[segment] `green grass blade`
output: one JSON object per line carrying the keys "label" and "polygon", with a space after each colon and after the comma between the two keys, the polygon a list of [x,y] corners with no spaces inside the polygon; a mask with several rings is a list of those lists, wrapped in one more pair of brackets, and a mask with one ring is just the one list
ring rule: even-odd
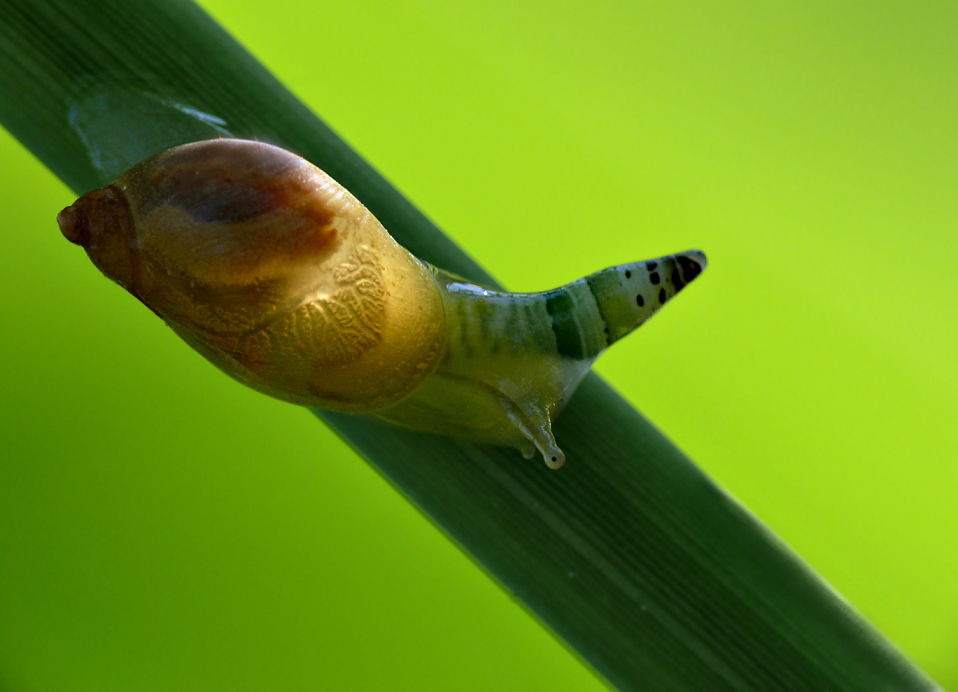
{"label": "green grass blade", "polygon": [[[936,688],[744,510],[724,495],[688,459],[594,374],[586,380],[556,425],[556,435],[570,462],[558,473],[507,450],[480,448],[446,439],[425,437],[346,415],[318,414],[493,577],[610,682],[623,689],[684,690],[927,690]],[[349,188],[408,249],[425,260],[476,280],[490,282],[490,278],[197,7],[188,2],[75,0],[0,4],[0,122],[78,193],[100,185],[134,161],[173,145],[222,132],[271,141],[303,154]]]}

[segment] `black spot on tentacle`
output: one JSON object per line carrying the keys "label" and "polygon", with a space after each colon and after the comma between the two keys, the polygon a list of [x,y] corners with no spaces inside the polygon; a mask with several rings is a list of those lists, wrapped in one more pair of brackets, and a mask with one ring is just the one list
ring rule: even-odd
{"label": "black spot on tentacle", "polygon": [[[456,306],[457,310],[459,324],[464,327],[468,324],[467,315],[467,305],[465,301],[459,301]],[[460,331],[460,341],[463,345],[467,344],[469,336],[467,329],[463,328]]]}
{"label": "black spot on tentacle", "polygon": [[644,305],[644,301],[643,296],[640,294],[636,296],[636,302],[639,307],[643,307]]}
{"label": "black spot on tentacle", "polygon": [[681,273],[677,264],[673,269],[671,273],[671,280],[674,287],[677,292],[681,290],[685,286],[685,282],[682,277]]}
{"label": "black spot on tentacle", "polygon": [[[520,320],[518,301],[512,300],[507,303],[509,311],[507,322],[510,334],[519,334],[523,332],[524,326]],[[509,353],[516,351],[517,338],[511,338],[505,339],[497,338],[493,340],[495,344],[495,348],[494,352],[498,353],[501,342]]]}
{"label": "black spot on tentacle", "polygon": [[650,273],[650,277],[649,277],[652,284],[656,284],[656,285],[660,283],[660,277],[658,273],[654,271]]}
{"label": "black spot on tentacle", "polygon": [[681,255],[675,258],[678,266],[681,270],[681,273],[685,283],[689,283],[702,272],[702,266],[697,262],[686,256]]}
{"label": "black spot on tentacle", "polygon": [[470,339],[470,335],[467,326],[471,323],[468,319],[468,307],[465,301],[459,301],[457,307],[458,319],[461,326],[460,333],[460,343],[463,350],[467,356],[472,355],[473,349]]}
{"label": "black spot on tentacle", "polygon": [[[603,307],[603,302],[600,298],[601,292],[601,288],[596,277],[594,275],[587,278],[586,282],[599,313],[600,318],[602,322],[604,333],[604,346],[608,346],[611,342],[609,333],[608,320],[607,316]],[[626,278],[630,277],[631,273],[627,271]]]}
{"label": "black spot on tentacle", "polygon": [[546,309],[552,320],[552,326],[559,355],[578,360],[585,356],[585,351],[579,329],[573,316],[574,306],[572,299],[568,294],[560,289],[550,293],[546,301]]}
{"label": "black spot on tentacle", "polygon": [[625,273],[625,277],[626,279],[630,279],[632,274],[630,270],[626,270]]}
{"label": "black spot on tentacle", "polygon": [[659,292],[658,299],[661,305],[665,303],[667,298],[666,296],[666,292],[665,288],[661,288]]}
{"label": "black spot on tentacle", "polygon": [[657,266],[657,262],[655,261],[649,261],[647,262],[646,263],[646,269],[650,272],[654,271],[655,270]]}

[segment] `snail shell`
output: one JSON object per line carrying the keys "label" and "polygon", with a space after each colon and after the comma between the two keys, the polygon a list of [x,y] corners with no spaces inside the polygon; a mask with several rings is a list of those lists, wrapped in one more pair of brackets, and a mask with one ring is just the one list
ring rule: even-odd
{"label": "snail shell", "polygon": [[134,167],[104,188],[89,192],[57,217],[65,237],[85,247],[94,264],[165,320],[182,338],[227,374],[262,392],[299,404],[338,411],[369,411],[399,402],[436,368],[442,352],[444,310],[438,287],[426,268],[395,242],[373,215],[328,175],[297,156],[263,143],[222,139],[174,148]]}
{"label": "snail shell", "polygon": [[696,251],[608,268],[560,288],[540,293],[514,294],[478,287],[418,260],[396,242],[364,206],[328,175],[298,156],[270,144],[220,138],[178,147],[138,164],[105,187],[85,194],[57,218],[65,238],[83,247],[97,267],[151,309],[197,351],[236,380],[273,397],[315,408],[369,414],[408,428],[519,448],[528,457],[538,449],[550,467],[560,467],[565,460],[552,435],[551,424],[597,356],[610,344],[640,325],[705,268],[705,255]]}

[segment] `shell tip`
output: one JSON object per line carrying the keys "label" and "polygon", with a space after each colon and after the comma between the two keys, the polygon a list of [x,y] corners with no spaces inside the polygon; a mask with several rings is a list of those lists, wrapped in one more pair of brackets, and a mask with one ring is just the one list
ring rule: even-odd
{"label": "shell tip", "polygon": [[83,222],[83,214],[77,209],[74,204],[61,210],[57,217],[57,222],[64,237],[72,243],[83,246],[87,243],[86,225]]}

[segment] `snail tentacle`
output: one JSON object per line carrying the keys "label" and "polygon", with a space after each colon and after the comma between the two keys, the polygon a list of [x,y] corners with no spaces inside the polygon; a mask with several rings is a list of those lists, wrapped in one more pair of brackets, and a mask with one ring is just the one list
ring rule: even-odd
{"label": "snail tentacle", "polygon": [[705,268],[705,254],[695,250],[656,259],[608,268],[551,291],[521,294],[490,290],[434,269],[446,307],[446,354],[433,375],[404,401],[377,413],[379,417],[407,427],[468,438],[528,450],[531,443],[550,467],[559,468],[565,459],[552,434],[552,423],[598,356],[611,344],[644,323]]}

